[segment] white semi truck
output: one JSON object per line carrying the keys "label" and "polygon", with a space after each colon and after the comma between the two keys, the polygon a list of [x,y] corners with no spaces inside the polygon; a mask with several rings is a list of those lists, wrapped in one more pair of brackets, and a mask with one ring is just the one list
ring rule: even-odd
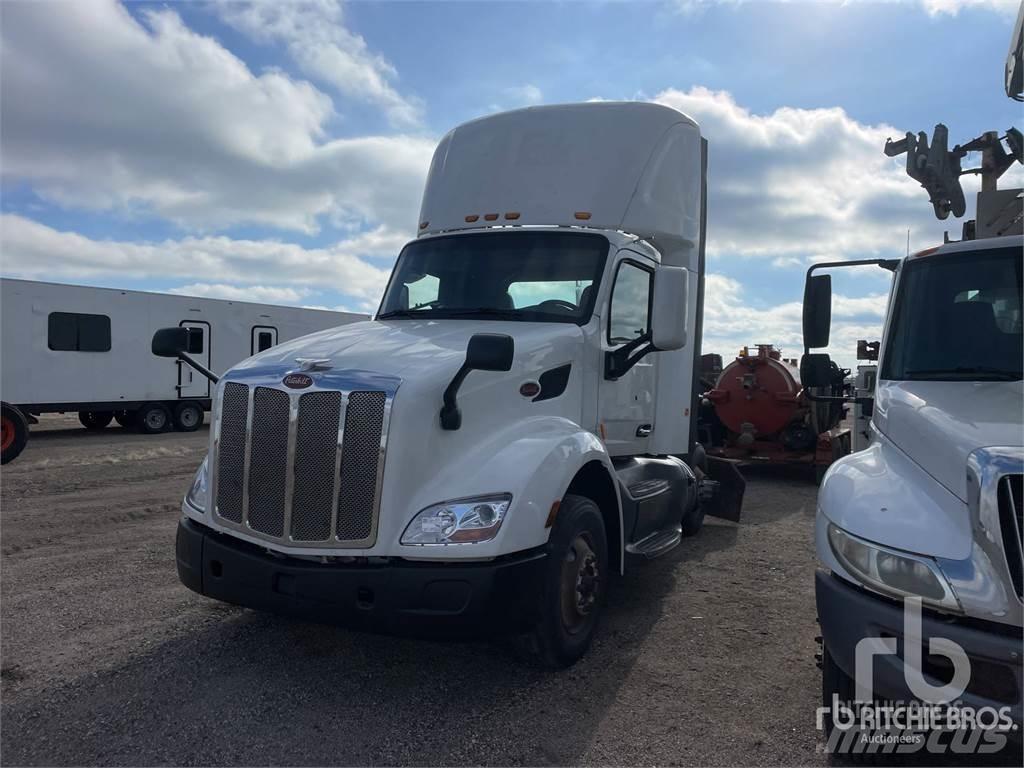
{"label": "white semi truck", "polygon": [[[583,655],[596,629],[612,572],[622,572],[630,556],[652,557],[669,551],[700,528],[705,513],[738,519],[743,480],[728,464],[708,461],[695,441],[695,362],[699,360],[704,277],[706,144],[696,123],[674,109],[646,103],[594,103],[532,108],[491,116],[461,125],[441,139],[429,171],[416,238],[401,251],[375,318],[277,346],[230,369],[215,387],[210,450],[185,498],[176,543],[180,581],[205,596],[246,606],[359,627],[398,632],[522,631],[547,664],[567,666]],[[166,329],[153,339],[154,354],[181,356],[185,342],[178,329]]]}

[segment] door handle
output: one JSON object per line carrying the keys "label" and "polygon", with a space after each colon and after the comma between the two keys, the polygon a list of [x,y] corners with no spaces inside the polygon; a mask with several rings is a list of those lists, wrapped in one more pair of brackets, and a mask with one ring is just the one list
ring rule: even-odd
{"label": "door handle", "polygon": [[650,435],[653,429],[651,424],[643,424],[638,426],[635,433],[636,437],[646,437]]}

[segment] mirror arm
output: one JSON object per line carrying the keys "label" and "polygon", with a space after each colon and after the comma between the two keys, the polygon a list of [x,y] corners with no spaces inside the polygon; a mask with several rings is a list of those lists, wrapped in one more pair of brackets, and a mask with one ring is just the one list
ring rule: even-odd
{"label": "mirror arm", "polygon": [[178,360],[186,363],[215,384],[219,383],[219,377],[184,352],[179,352],[177,356]]}
{"label": "mirror arm", "polygon": [[605,362],[605,380],[616,380],[630,370],[636,363],[650,352],[656,351],[651,339],[650,332],[626,344],[619,348],[606,353]]}
{"label": "mirror arm", "polygon": [[455,431],[461,428],[461,413],[458,407],[456,396],[459,389],[471,369],[465,361],[446,388],[443,394],[443,405],[440,412],[440,418],[442,429]]}

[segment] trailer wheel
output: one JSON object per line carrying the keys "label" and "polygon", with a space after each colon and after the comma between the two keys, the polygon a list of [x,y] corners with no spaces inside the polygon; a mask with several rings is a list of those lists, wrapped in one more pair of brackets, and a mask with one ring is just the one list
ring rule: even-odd
{"label": "trailer wheel", "polygon": [[197,403],[193,401],[186,401],[177,404],[174,409],[174,425],[177,430],[184,432],[191,432],[196,430],[202,425],[204,413],[202,407]]}
{"label": "trailer wheel", "polygon": [[28,423],[22,411],[4,403],[0,415],[0,463],[6,464],[15,459],[22,451],[27,443],[29,435]]}
{"label": "trailer wheel", "polygon": [[114,419],[122,428],[130,428],[134,427],[136,418],[136,412],[127,410],[123,411],[114,411]]}
{"label": "trailer wheel", "polygon": [[564,668],[572,665],[584,655],[595,633],[605,603],[610,572],[605,528],[599,508],[590,498],[568,494],[561,503],[548,544],[548,556],[544,564],[541,588],[538,597],[538,620],[531,637],[532,649],[545,665],[555,668]]}
{"label": "trailer wheel", "polygon": [[166,431],[171,423],[171,415],[168,409],[162,403],[146,403],[137,410],[135,421],[139,431],[145,434],[154,434]]}
{"label": "trailer wheel", "polygon": [[80,411],[78,415],[81,423],[87,429],[91,431],[96,431],[101,430],[107,427],[113,419],[114,415],[112,411]]}

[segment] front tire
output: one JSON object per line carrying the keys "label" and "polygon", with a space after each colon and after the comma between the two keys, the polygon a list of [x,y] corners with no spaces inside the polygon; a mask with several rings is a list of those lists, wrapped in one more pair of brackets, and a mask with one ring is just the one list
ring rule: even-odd
{"label": "front tire", "polygon": [[569,667],[581,658],[589,648],[605,604],[610,571],[605,528],[599,508],[590,498],[568,494],[561,503],[549,541],[541,588],[538,598],[537,623],[532,633],[533,649],[543,664],[553,668]]}
{"label": "front tire", "polygon": [[146,403],[137,412],[135,422],[140,432],[144,434],[156,434],[166,431],[171,423],[171,415],[167,408],[161,403]]}
{"label": "front tire", "polygon": [[81,424],[87,429],[91,431],[98,431],[104,429],[110,424],[114,417],[113,411],[80,411],[78,415]]}
{"label": "front tire", "polygon": [[27,443],[29,435],[28,423],[23,413],[15,407],[3,404],[0,414],[0,463],[6,464],[15,459],[22,451]]}

